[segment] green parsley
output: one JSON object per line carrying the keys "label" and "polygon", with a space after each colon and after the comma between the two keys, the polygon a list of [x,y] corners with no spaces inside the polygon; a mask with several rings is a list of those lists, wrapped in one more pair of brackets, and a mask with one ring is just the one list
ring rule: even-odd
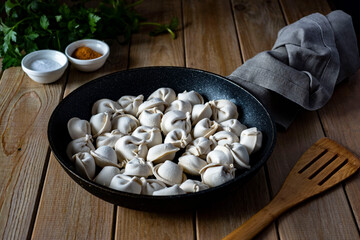
{"label": "green parsley", "polygon": [[178,18],[172,18],[169,24],[163,24],[152,22],[148,22],[133,8],[137,5],[142,3],[142,0],[131,3],[128,3],[124,0],[110,0],[100,1],[97,7],[91,8],[85,5],[90,1],[86,0],[73,1],[71,7],[65,3],[61,3],[57,0],[7,0],[4,5],[0,8],[1,16],[5,16],[0,21],[0,55],[3,59],[1,68],[5,69],[14,66],[19,66],[23,57],[28,53],[41,49],[55,49],[63,52],[68,44],[76,40],[87,38],[92,38],[106,40],[115,39],[120,42],[128,42],[133,32],[138,32],[141,25],[151,25],[155,28],[150,32],[150,36],[154,36],[165,33],[169,33],[174,40],[176,37],[175,32],[178,26]]}

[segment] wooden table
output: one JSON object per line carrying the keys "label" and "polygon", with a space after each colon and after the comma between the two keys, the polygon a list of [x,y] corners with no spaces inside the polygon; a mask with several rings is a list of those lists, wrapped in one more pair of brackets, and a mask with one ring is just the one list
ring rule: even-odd
{"label": "wooden table", "polygon": [[[332,99],[325,107],[316,112],[303,112],[286,132],[279,132],[275,150],[264,168],[247,184],[229,197],[209,208],[181,213],[152,213],[132,210],[112,205],[93,196],[74,183],[63,170],[50,151],[46,134],[48,120],[53,110],[62,98],[81,85],[91,80],[112,72],[136,67],[160,65],[183,66],[202,69],[227,76],[241,64],[261,51],[271,49],[279,29],[313,12],[330,13],[330,8],[325,0],[294,1],[290,0],[256,0],[252,1],[238,0],[227,1],[205,0],[147,0],[140,6],[139,11],[153,21],[167,22],[172,16],[178,16],[182,28],[174,41],[168,35],[149,37],[146,29],[134,35],[129,45],[111,45],[111,55],[104,67],[94,73],[83,73],[71,68],[57,83],[46,85],[34,83],[19,67],[3,70],[0,82],[0,190],[0,239],[199,239],[210,240],[224,237],[269,202],[298,158],[310,145],[323,136],[327,136],[342,144],[359,156],[360,152],[360,72],[337,87]],[[360,213],[360,176],[358,172],[352,178],[322,195],[295,208],[282,216],[259,235],[256,239],[326,239],[359,239]]]}

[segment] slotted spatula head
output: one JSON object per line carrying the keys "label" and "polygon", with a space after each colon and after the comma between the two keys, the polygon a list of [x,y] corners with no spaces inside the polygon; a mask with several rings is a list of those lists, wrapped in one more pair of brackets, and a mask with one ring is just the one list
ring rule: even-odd
{"label": "slotted spatula head", "polygon": [[328,138],[322,138],[310,147],[300,158],[287,177],[280,192],[285,191],[285,194],[295,194],[299,202],[305,199],[321,192],[335,185],[356,172],[360,166],[360,160],[355,155],[339,144]]}

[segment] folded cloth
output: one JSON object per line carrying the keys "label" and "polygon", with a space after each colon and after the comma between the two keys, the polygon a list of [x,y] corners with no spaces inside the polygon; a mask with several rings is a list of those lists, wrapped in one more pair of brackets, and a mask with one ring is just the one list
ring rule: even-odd
{"label": "folded cloth", "polygon": [[324,106],[332,96],[336,84],[355,73],[360,66],[360,60],[356,37],[351,17],[343,11],[338,10],[330,13],[326,16],[316,13],[307,16],[281,29],[272,50],[263,52],[246,61],[243,65],[237,68],[228,78],[245,88],[261,101],[277,124],[285,129],[288,128],[300,110],[316,110]]}

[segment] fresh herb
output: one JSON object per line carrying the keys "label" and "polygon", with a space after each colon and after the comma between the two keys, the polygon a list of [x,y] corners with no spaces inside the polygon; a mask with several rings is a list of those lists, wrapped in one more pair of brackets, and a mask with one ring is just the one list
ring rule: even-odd
{"label": "fresh herb", "polygon": [[153,36],[165,33],[169,33],[172,38],[176,38],[175,32],[178,26],[178,18],[172,18],[169,24],[163,24],[152,22],[148,22],[133,8],[142,3],[142,0],[131,3],[128,3],[124,0],[109,0],[101,1],[97,7],[91,8],[86,6],[89,0],[73,1],[70,6],[57,0],[7,0],[0,10],[3,17],[0,21],[0,57],[3,57],[2,66],[3,70],[12,66],[19,66],[25,54],[41,49],[55,49],[63,52],[68,44],[76,40],[87,38],[93,38],[105,40],[115,39],[121,42],[129,42],[132,33],[139,31],[140,27],[144,25],[151,25],[155,27],[149,34]]}

